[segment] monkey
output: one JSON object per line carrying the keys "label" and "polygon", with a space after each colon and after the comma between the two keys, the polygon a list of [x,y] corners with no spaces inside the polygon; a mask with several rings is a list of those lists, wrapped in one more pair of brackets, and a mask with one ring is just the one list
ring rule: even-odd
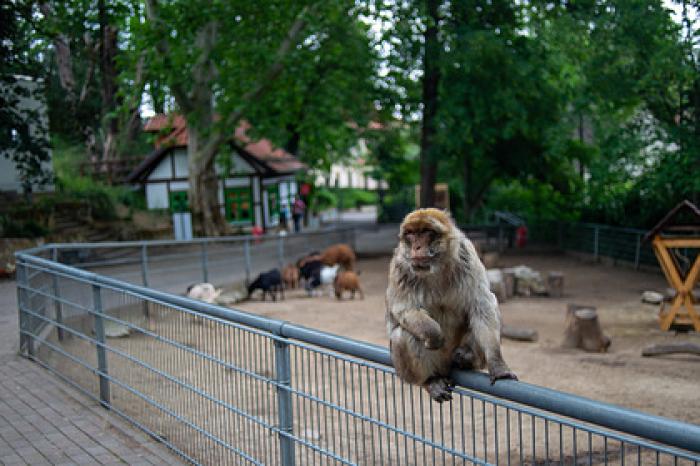
{"label": "monkey", "polygon": [[500,313],[495,296],[490,290],[486,271],[472,243],[456,226],[448,214],[436,208],[414,210],[404,218],[399,231],[399,241],[390,263],[389,280],[386,296],[386,317],[391,357],[397,374],[406,382],[422,386],[434,400],[441,403],[452,398],[453,382],[448,378],[451,368],[478,370],[487,367],[492,384],[499,379],[517,379],[502,357],[500,345]]}

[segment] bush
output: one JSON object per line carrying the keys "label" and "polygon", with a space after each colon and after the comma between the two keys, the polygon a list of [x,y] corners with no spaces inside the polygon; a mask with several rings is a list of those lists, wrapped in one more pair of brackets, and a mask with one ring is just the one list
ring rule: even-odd
{"label": "bush", "polygon": [[116,204],[122,204],[132,209],[145,209],[146,205],[145,199],[142,193],[133,191],[125,187],[104,185],[88,177],[72,177],[66,176],[58,178],[57,185],[58,190],[52,202],[81,201],[86,202],[90,207],[93,218],[97,220],[112,220],[117,218]]}
{"label": "bush", "polygon": [[338,204],[337,205],[339,209],[358,208],[367,205],[376,205],[378,202],[377,192],[354,188],[336,188],[332,190],[338,200]]}
{"label": "bush", "polygon": [[0,237],[15,238],[37,238],[43,236],[47,233],[47,229],[38,222],[32,218],[22,221],[18,220],[19,217],[11,217],[3,215],[0,215]]}
{"label": "bush", "polygon": [[383,196],[379,205],[380,208],[378,217],[378,221],[382,223],[400,223],[407,214],[415,208],[415,195],[412,187],[398,191],[388,192]]}
{"label": "bush", "polygon": [[309,210],[315,214],[317,214],[322,211],[337,206],[338,200],[335,194],[326,188],[319,188],[314,190],[313,189],[309,202]]}

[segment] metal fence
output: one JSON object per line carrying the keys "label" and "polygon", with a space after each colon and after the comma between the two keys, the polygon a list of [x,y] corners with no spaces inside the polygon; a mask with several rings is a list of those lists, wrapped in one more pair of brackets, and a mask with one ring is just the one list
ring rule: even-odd
{"label": "metal fence", "polygon": [[[392,370],[386,348],[268,318],[201,302],[152,288],[154,283],[166,288],[197,278],[213,278],[213,267],[224,254],[220,267],[233,277],[246,275],[245,245],[234,257],[216,240],[181,243],[177,247],[158,242],[126,246],[141,250],[119,258],[119,247],[96,253],[97,246],[49,246],[17,254],[21,352],[111,410],[129,420],[195,464],[279,464],[283,465],[346,464],[448,465],[463,464],[524,464],[528,465],[635,464],[699,465],[700,461],[700,427],[637,412],[519,382],[502,380],[491,386],[485,374],[464,372],[453,374],[458,385],[453,402],[440,404],[431,401],[423,390],[403,383]],[[291,241],[267,238],[259,244],[247,237],[250,259],[248,273],[295,255],[290,247],[277,256],[279,241]],[[296,254],[321,246],[322,237],[299,236]],[[99,274],[54,260],[69,260],[88,268],[101,268]],[[325,232],[333,242],[348,232]],[[98,259],[110,251],[110,266]],[[179,251],[154,255],[160,247]],[[145,247],[148,268],[140,261]],[[134,278],[131,283],[107,274]],[[128,336],[112,338],[115,329]],[[269,254],[258,257],[258,246]]]}
{"label": "metal fence", "polygon": [[544,223],[530,226],[531,238],[538,243],[556,244],[560,249],[582,253],[591,255],[596,261],[602,258],[611,259],[616,262],[625,263],[635,267],[646,266],[658,267],[658,262],[654,253],[651,243],[643,241],[646,230],[610,226],[601,224],[579,223]]}

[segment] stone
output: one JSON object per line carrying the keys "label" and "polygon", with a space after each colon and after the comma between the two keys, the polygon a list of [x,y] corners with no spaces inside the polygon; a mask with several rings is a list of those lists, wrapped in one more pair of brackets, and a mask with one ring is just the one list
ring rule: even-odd
{"label": "stone", "polygon": [[664,300],[664,296],[660,293],[652,291],[644,291],[641,298],[642,302],[652,304],[660,304]]}

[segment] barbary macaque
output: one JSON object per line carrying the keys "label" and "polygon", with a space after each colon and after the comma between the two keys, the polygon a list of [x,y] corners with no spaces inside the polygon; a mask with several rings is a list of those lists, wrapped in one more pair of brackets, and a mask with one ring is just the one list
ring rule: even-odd
{"label": "barbary macaque", "polygon": [[407,215],[400,227],[399,241],[390,264],[389,281],[386,298],[386,314],[392,360],[398,375],[407,382],[423,386],[434,400],[441,402],[451,399],[453,384],[449,378],[450,369],[454,368],[478,370],[487,367],[492,383],[499,379],[518,379],[502,358],[500,343],[500,314],[495,296],[490,290],[485,268],[479,259],[472,243],[456,226],[446,213],[438,209],[428,208],[415,210]]}

